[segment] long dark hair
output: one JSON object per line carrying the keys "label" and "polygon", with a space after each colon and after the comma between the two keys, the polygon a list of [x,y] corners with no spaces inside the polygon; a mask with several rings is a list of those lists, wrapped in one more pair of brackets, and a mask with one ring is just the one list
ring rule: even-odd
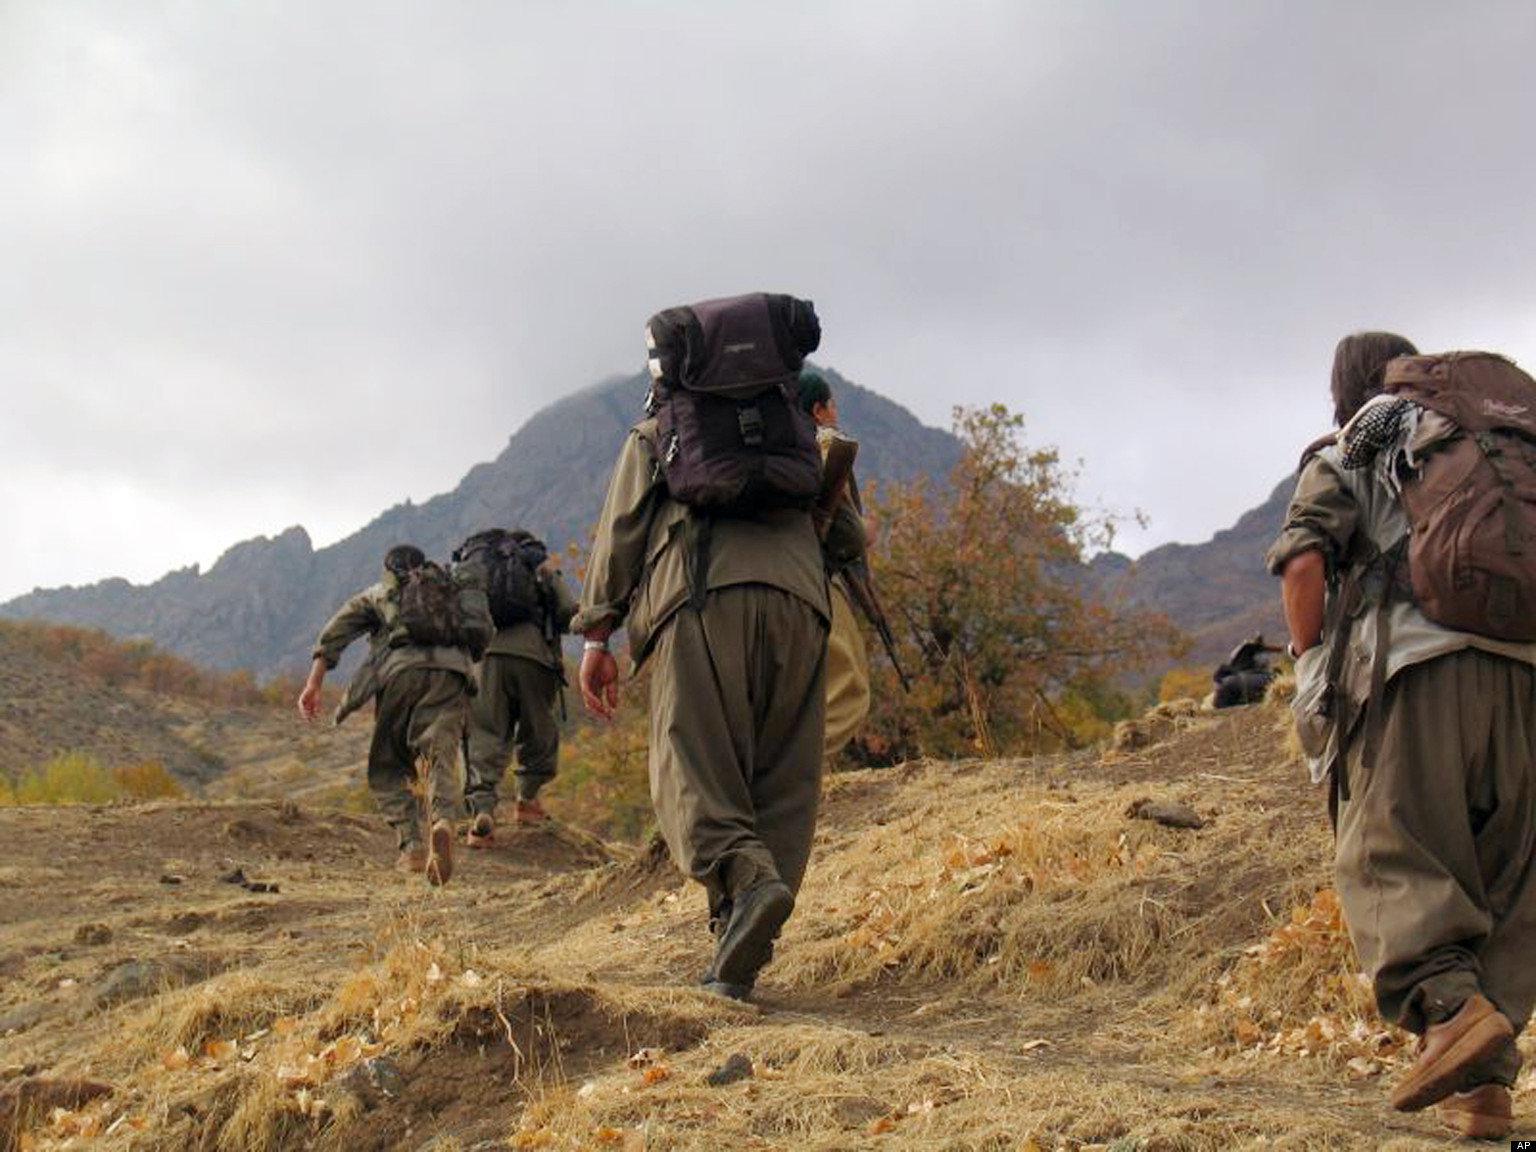
{"label": "long dark hair", "polygon": [[1367,401],[1382,391],[1384,369],[1389,361],[1399,356],[1419,354],[1417,348],[1403,336],[1384,331],[1370,331],[1347,335],[1337,344],[1332,369],[1331,385],[1335,423],[1342,428]]}

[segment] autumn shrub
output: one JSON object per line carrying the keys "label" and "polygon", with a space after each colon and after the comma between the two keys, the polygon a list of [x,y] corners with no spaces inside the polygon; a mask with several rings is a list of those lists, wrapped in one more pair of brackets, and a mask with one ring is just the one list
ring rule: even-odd
{"label": "autumn shrub", "polygon": [[0,807],[14,806],[17,802],[14,787],[6,776],[0,775]]}
{"label": "autumn shrub", "polygon": [[[67,662],[93,679],[117,687],[135,687],[207,703],[252,707],[269,701],[266,689],[258,688],[250,671],[223,672],[210,670],[162,650],[146,640],[122,640],[103,631],[34,621],[0,621],[0,635],[23,651],[43,659]],[[287,704],[297,697],[297,687],[282,701]]]}
{"label": "autumn shrub", "polygon": [[173,799],[185,796],[184,790],[177,780],[160,761],[146,761],[137,764],[121,766],[113,770],[112,776],[126,798],[136,800]]}
{"label": "autumn shrub", "polygon": [[562,742],[558,775],[545,792],[558,806],[560,818],[589,829],[606,838],[632,841],[640,839],[652,821],[648,776],[648,715],[649,673],[622,684],[619,713],[612,721],[580,723]]}
{"label": "autumn shrub", "polygon": [[120,798],[123,793],[122,787],[109,771],[93,758],[83,753],[73,752],[59,755],[38,769],[21,777],[14,787],[16,803],[27,805],[103,804]]}
{"label": "autumn shrub", "polygon": [[876,491],[871,504],[885,533],[871,559],[903,665],[916,674],[911,694],[901,692],[884,651],[871,648],[874,704],[866,730],[855,743],[854,758],[871,765],[922,756],[1024,754],[1101,739],[1111,722],[1128,713],[1128,700],[1113,687],[1139,668],[1178,647],[1178,634],[1165,619],[1098,598],[1085,583],[1083,563],[1090,551],[1111,544],[1114,518],[1084,509],[1072,499],[1072,476],[1053,449],[1032,449],[1023,442],[1023,418],[1000,405],[982,409],[957,409],[954,422],[964,453],[944,484],[925,477]]}
{"label": "autumn shrub", "polygon": [[1164,675],[1159,683],[1157,697],[1159,702],[1165,703],[1181,699],[1202,700],[1214,690],[1210,672],[1202,668],[1188,667],[1179,667],[1170,670]]}

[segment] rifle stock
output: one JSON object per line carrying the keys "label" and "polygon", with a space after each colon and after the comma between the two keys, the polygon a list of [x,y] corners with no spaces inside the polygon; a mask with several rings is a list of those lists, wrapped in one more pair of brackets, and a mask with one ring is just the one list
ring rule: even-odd
{"label": "rifle stock", "polygon": [[911,683],[899,660],[893,633],[873,583],[872,576],[866,563],[860,561],[846,566],[841,572],[849,592],[850,599],[871,624],[885,649],[904,691],[911,692]]}
{"label": "rifle stock", "polygon": [[821,488],[813,508],[813,519],[819,539],[825,540],[834,515],[848,489],[859,446],[858,441],[837,433],[825,441]]}

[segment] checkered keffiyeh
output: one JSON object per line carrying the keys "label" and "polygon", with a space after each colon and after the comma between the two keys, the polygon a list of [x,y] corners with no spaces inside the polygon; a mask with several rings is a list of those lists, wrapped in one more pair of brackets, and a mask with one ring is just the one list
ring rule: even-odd
{"label": "checkered keffiyeh", "polygon": [[1343,467],[1350,469],[1367,467],[1382,451],[1398,444],[1403,431],[1404,420],[1415,406],[1408,399],[1383,397],[1364,406],[1341,434]]}

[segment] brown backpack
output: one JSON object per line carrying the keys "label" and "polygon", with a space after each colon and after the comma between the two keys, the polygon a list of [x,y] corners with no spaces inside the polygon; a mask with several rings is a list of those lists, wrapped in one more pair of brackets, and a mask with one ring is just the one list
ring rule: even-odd
{"label": "brown backpack", "polygon": [[1383,388],[1444,416],[1458,427],[1457,434],[1426,452],[1421,470],[1403,483],[1402,504],[1410,524],[1407,551],[1414,598],[1427,617],[1446,627],[1506,641],[1536,642],[1536,381],[1504,357],[1482,352],[1454,352],[1441,355],[1400,357],[1387,364]]}

